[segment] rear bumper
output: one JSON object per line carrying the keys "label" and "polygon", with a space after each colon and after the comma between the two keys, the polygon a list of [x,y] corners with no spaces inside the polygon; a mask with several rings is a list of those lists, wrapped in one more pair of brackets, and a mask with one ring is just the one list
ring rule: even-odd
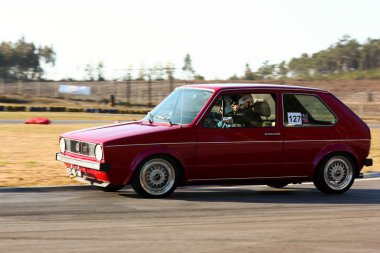
{"label": "rear bumper", "polygon": [[366,158],[364,162],[364,164],[367,168],[368,167],[373,165],[373,160],[369,158]]}
{"label": "rear bumper", "polygon": [[64,155],[60,153],[56,153],[56,160],[71,164],[86,168],[102,171],[106,171],[110,169],[110,165],[106,163],[102,163],[90,161],[83,160],[70,157]]}

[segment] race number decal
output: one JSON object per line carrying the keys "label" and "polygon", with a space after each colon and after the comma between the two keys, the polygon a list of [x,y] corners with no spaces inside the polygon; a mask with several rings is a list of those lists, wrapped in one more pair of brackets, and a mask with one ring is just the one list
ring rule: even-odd
{"label": "race number decal", "polygon": [[293,112],[289,112],[288,114],[287,112],[288,125],[302,125],[302,115],[301,113]]}

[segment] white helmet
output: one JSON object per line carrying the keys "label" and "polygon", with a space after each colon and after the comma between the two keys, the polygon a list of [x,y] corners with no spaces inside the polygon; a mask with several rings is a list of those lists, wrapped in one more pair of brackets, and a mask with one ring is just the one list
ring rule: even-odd
{"label": "white helmet", "polygon": [[245,94],[241,96],[239,100],[239,107],[242,109],[244,109],[252,105],[253,103],[253,99],[251,95],[249,94]]}

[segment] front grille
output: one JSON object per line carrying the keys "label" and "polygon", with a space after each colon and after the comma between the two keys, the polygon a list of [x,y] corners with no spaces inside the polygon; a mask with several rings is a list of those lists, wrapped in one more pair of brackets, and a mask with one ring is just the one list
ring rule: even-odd
{"label": "front grille", "polygon": [[94,152],[96,144],[86,142],[82,142],[77,140],[73,140],[67,139],[65,140],[66,144],[66,151],[70,152],[87,156],[94,157]]}

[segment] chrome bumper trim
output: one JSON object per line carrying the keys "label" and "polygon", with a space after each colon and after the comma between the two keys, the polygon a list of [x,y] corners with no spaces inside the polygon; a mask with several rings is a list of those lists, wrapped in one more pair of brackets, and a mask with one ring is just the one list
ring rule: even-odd
{"label": "chrome bumper trim", "polygon": [[56,153],[56,160],[59,161],[60,161],[83,167],[101,171],[105,171],[109,169],[110,168],[109,164],[103,163],[94,162],[90,161],[86,161],[74,158],[69,157],[64,155],[60,153]]}

